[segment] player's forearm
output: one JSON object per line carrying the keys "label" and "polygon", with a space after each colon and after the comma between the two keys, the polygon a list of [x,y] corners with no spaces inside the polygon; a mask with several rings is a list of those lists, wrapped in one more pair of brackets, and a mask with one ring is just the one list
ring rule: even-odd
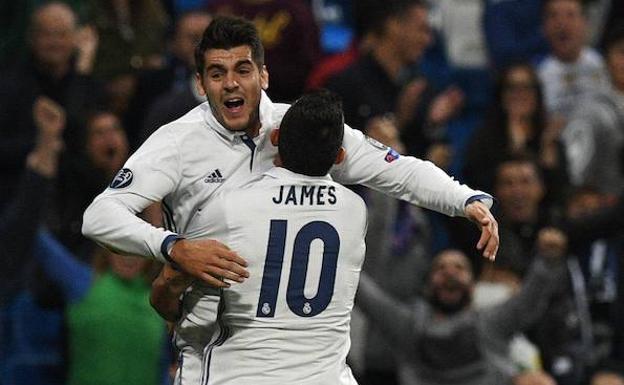
{"label": "player's forearm", "polygon": [[192,278],[185,274],[176,271],[168,265],[165,265],[156,279],[152,282],[152,289],[150,297],[150,304],[165,320],[173,322],[177,321],[181,316],[181,300],[182,296],[192,282]]}
{"label": "player's forearm", "polygon": [[127,201],[133,198],[125,196],[123,201],[115,196],[100,196],[88,207],[84,214],[82,230],[83,235],[95,241],[101,245],[117,253],[140,256],[157,259],[162,262],[166,262],[161,248],[164,238],[174,233],[155,227],[136,216],[136,212]]}
{"label": "player's forearm", "polygon": [[150,297],[150,304],[163,319],[172,322],[176,322],[181,316],[181,303],[180,298],[183,292],[179,292],[172,289],[167,283],[165,279],[160,276],[152,282],[152,289]]}

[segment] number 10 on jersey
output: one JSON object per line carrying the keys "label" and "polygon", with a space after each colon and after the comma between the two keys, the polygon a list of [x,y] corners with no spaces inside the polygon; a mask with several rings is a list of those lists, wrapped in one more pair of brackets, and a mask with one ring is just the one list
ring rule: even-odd
{"label": "number 10 on jersey", "polygon": [[[311,317],[317,315],[327,308],[332,298],[334,290],[337,263],[340,246],[340,239],[337,231],[332,225],[324,221],[312,221],[303,226],[295,236],[286,296],[288,306],[292,312],[301,317]],[[256,317],[274,317],[279,288],[286,243],[287,228],[288,220],[271,220],[267,250]],[[324,246],[322,258],[322,264],[317,293],[313,298],[305,297],[304,291],[310,253],[311,242],[317,239],[321,240]]]}

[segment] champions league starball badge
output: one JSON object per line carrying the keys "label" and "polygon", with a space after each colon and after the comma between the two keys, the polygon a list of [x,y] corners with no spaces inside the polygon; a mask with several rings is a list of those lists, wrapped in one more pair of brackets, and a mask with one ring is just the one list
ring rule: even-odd
{"label": "champions league starball badge", "polygon": [[110,188],[115,189],[119,189],[124,188],[128,186],[132,183],[133,177],[133,173],[129,168],[124,168],[119,171],[110,184]]}

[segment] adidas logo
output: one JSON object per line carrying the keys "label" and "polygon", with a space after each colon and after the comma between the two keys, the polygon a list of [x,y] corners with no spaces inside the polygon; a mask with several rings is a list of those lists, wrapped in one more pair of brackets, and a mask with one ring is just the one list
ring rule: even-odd
{"label": "adidas logo", "polygon": [[225,181],[225,179],[221,173],[219,169],[215,169],[210,175],[205,176],[203,180],[205,184],[206,183],[221,183]]}

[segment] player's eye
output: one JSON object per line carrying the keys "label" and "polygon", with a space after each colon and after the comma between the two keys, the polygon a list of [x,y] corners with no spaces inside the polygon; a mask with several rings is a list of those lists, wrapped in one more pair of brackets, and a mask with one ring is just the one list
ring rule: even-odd
{"label": "player's eye", "polygon": [[251,68],[247,66],[242,66],[244,67],[239,67],[238,72],[240,73],[238,74],[245,75],[250,74],[252,72]]}

